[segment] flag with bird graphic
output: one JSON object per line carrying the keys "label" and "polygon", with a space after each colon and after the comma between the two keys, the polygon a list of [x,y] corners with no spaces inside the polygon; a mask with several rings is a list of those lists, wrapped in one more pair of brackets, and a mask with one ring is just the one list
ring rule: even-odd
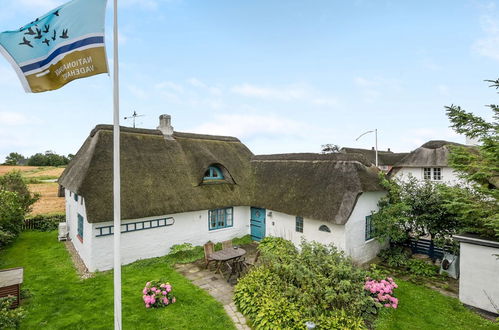
{"label": "flag with bird graphic", "polygon": [[26,92],[43,92],[57,89],[74,80],[108,72],[108,68],[104,40],[104,25],[106,4],[107,0],[73,0],[53,10],[16,30],[0,32],[0,51],[13,66]]}

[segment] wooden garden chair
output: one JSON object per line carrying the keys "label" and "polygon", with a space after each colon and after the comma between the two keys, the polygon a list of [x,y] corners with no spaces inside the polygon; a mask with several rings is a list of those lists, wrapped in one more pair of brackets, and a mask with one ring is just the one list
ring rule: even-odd
{"label": "wooden garden chair", "polygon": [[254,258],[246,259],[246,258],[241,262],[243,262],[243,266],[247,269],[256,265],[260,256],[260,250],[257,250],[257,252]]}
{"label": "wooden garden chair", "polygon": [[211,256],[214,252],[214,244],[213,242],[209,242],[205,244],[204,245],[204,254],[205,258],[206,268],[208,268],[210,262],[215,260],[211,258]]}
{"label": "wooden garden chair", "polygon": [[228,241],[223,241],[222,244],[222,249],[228,249],[233,248],[232,240],[226,240]]}

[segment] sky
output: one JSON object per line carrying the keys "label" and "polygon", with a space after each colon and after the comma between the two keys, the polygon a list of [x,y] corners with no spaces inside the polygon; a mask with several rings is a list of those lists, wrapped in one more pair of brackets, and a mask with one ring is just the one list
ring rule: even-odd
{"label": "sky", "polygon": [[[121,125],[132,126],[132,121],[122,119],[135,111],[144,116],[137,118],[137,128],[157,128],[159,114],[170,114],[175,131],[236,136],[256,154],[303,152],[320,152],[322,144],[330,143],[345,147],[372,148],[375,134],[367,134],[357,141],[357,137],[366,131],[378,129],[378,149],[402,152],[413,150],[428,140],[440,139],[464,143],[465,139],[452,131],[443,107],[455,104],[491,121],[493,112],[484,105],[498,102],[498,94],[483,80],[499,78],[499,1],[458,0],[414,1],[253,0],[249,1],[217,0],[119,0],[119,45]],[[0,56],[0,163],[11,152],[18,152],[26,156],[51,150],[61,154],[76,153],[96,124],[112,124],[112,76],[104,74],[74,81],[59,90],[26,95],[10,63]],[[0,0],[0,31],[16,29],[65,2],[54,0]],[[106,20],[106,41],[109,64],[112,68],[112,1],[108,2]]]}

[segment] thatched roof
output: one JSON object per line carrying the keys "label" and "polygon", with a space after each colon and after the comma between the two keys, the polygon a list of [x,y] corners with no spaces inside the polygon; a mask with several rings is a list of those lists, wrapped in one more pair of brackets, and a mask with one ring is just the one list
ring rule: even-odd
{"label": "thatched roof", "polygon": [[[385,165],[388,166],[392,166],[403,158],[409,154],[407,153],[396,153],[389,151],[382,151],[378,150],[378,164],[381,166]],[[361,154],[368,160],[373,164],[375,164],[376,154],[375,150],[371,149],[351,148],[345,147],[341,148],[340,152],[350,154]]]}
{"label": "thatched roof", "polygon": [[[232,206],[258,206],[284,212],[336,223],[345,223],[359,194],[365,191],[378,191],[383,189],[378,185],[377,172],[361,155],[337,154],[333,155],[303,154],[254,156],[249,149],[236,138],[174,132],[172,140],[165,139],[160,130],[136,129],[121,127],[121,145],[122,219],[131,219]],[[98,125],[92,132],[60,178],[59,183],[66,188],[84,197],[88,221],[93,223],[112,220],[112,125]],[[223,183],[209,184],[201,182],[205,172],[211,164],[217,164],[224,172],[226,179]]]}
{"label": "thatched roof", "polygon": [[252,163],[256,177],[256,184],[254,206],[266,208],[290,214],[294,214],[339,224],[345,224],[354,208],[357,199],[362,192],[382,191],[378,178],[378,170],[373,167],[368,167],[369,163],[360,155],[332,154],[323,155],[319,154],[281,154],[275,155],[256,156],[252,158]]}
{"label": "thatched roof", "polygon": [[[166,140],[160,131],[139,129],[122,128],[120,146],[121,150],[122,218],[129,219],[205,209],[209,209],[239,205],[250,205],[251,177],[250,160],[252,153],[239,140],[232,138],[178,133],[174,133],[174,140]],[[85,198],[88,222],[100,222],[112,220],[112,125],[99,125],[92,132],[60,178],[58,183]],[[235,184],[229,182],[215,185],[201,185],[202,178],[207,167],[212,164],[220,164],[230,175]]]}
{"label": "thatched roof", "polygon": [[440,140],[434,140],[427,142],[420,147],[414,150],[407,155],[394,165],[394,167],[434,167],[432,166],[444,167],[448,166],[448,160],[450,152],[449,146],[466,146],[453,142],[446,141]]}

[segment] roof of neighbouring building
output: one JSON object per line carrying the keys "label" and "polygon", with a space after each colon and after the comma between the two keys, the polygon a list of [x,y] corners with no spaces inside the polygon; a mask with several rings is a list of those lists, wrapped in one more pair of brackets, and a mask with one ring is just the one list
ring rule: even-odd
{"label": "roof of neighbouring building", "polygon": [[458,143],[440,140],[433,140],[428,142],[427,142],[420,147],[412,151],[395,164],[393,166],[397,168],[402,167],[418,167],[433,166],[444,167],[448,166],[448,160],[451,146],[461,146],[465,147],[467,146]]}
{"label": "roof of neighbouring building", "polygon": [[[370,191],[382,191],[376,171],[362,155],[335,154],[331,155],[309,154],[267,155],[255,156],[238,138],[175,132],[172,139],[165,139],[160,130],[138,129],[121,127],[121,145],[122,219],[131,219],[232,206],[256,206],[340,224],[346,223],[360,193]],[[66,188],[84,197],[88,222],[112,221],[112,157],[113,134],[111,125],[98,125],[91,133],[59,179],[59,183]],[[227,180],[213,184],[203,181],[204,173],[210,165],[221,166]]]}
{"label": "roof of neighbouring building", "polygon": [[[382,151],[378,150],[378,165],[383,166],[392,166],[399,161],[404,157],[408,155],[408,153],[396,153],[389,151]],[[349,154],[356,153],[361,154],[368,160],[373,164],[375,164],[376,156],[376,151],[372,149],[368,149],[354,148],[345,147],[341,148],[340,152]]]}

